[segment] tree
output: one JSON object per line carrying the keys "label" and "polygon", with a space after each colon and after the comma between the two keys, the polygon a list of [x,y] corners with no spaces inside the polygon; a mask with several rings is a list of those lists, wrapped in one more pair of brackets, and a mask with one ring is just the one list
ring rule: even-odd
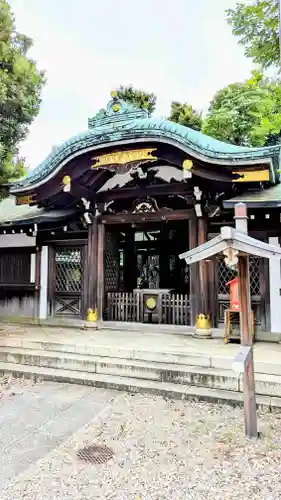
{"label": "tree", "polygon": [[135,106],[139,108],[143,108],[148,110],[149,114],[151,114],[154,112],[156,105],[156,101],[157,99],[155,94],[146,92],[142,90],[136,89],[131,85],[129,86],[121,86],[116,91],[119,98],[131,103]]}
{"label": "tree", "polygon": [[273,65],[279,66],[280,61],[279,40],[279,27],[278,8],[279,0],[253,0],[252,5],[245,5],[244,3],[238,2],[235,9],[231,9],[227,10],[227,18],[229,23],[232,27],[233,34],[239,38],[239,43],[245,47],[245,55],[252,58],[255,63],[261,64],[263,68],[267,68]]}
{"label": "tree", "polygon": [[245,146],[261,146],[279,141],[281,125],[281,83],[278,81],[271,81],[258,72],[254,71],[250,79],[245,82],[232,84],[217,92],[210,105],[209,110],[202,127],[202,132],[213,137],[233,144]]}
{"label": "tree", "polygon": [[26,36],[17,32],[16,30],[14,17],[6,0],[0,0],[0,184],[19,177],[23,174],[24,161],[18,155],[20,142],[25,138],[28,132],[28,128],[39,111],[41,90],[45,81],[43,72],[38,70],[34,61],[27,57],[27,53],[32,45],[32,40]]}
{"label": "tree", "polygon": [[202,113],[195,110],[192,106],[187,103],[182,104],[174,100],[171,104],[170,116],[167,118],[171,121],[178,123],[195,130],[200,130],[202,125]]}

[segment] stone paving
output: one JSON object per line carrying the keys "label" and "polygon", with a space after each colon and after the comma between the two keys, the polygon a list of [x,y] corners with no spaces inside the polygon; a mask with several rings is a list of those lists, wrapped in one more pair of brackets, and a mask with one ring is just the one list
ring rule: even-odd
{"label": "stone paving", "polygon": [[12,478],[20,474],[34,462],[45,455],[74,433],[78,429],[103,412],[109,409],[117,394],[113,391],[96,389],[90,387],[65,384],[58,384],[45,382],[36,385],[29,381],[11,381],[2,378],[2,389],[0,393],[0,481],[1,487],[9,483]]}

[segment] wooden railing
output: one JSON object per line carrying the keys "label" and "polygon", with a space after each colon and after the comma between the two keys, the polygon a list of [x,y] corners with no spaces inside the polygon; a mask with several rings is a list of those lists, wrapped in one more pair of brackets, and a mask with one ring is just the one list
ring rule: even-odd
{"label": "wooden railing", "polygon": [[124,322],[133,321],[137,321],[137,314],[138,296],[131,292],[109,292],[107,295],[108,320],[113,321],[126,321]]}
{"label": "wooden railing", "polygon": [[164,293],[159,295],[157,311],[150,315],[144,312],[144,307],[142,303],[142,298],[141,294],[132,292],[109,292],[107,295],[107,320],[112,321],[137,322],[149,322],[149,320],[155,323],[179,325],[190,325],[190,315],[189,296],[185,294],[172,294]]}

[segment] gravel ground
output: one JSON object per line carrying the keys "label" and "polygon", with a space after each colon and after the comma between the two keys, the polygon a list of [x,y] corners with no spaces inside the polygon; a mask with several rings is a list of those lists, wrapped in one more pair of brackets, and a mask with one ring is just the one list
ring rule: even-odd
{"label": "gravel ground", "polygon": [[[258,441],[244,439],[243,431],[243,411],[238,408],[202,403],[166,400],[161,397],[120,393],[114,401],[113,405],[73,435],[60,446],[36,462],[20,476],[16,477],[0,495],[1,500],[89,500],[93,499],[112,500],[203,500],[276,500],[281,498],[281,427],[280,414],[259,413],[259,422],[261,437]],[[106,445],[114,451],[114,458],[102,465],[94,465],[77,459],[77,449],[90,444]]]}

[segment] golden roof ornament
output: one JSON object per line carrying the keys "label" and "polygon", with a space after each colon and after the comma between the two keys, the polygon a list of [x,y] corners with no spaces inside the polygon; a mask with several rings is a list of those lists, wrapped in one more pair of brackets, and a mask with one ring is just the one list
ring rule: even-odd
{"label": "golden roof ornament", "polygon": [[183,161],[182,167],[184,171],[189,171],[193,168],[193,164],[192,160],[188,159],[187,159]]}
{"label": "golden roof ornament", "polygon": [[70,192],[71,188],[71,177],[69,175],[65,175],[62,180],[63,190],[65,192]]}

